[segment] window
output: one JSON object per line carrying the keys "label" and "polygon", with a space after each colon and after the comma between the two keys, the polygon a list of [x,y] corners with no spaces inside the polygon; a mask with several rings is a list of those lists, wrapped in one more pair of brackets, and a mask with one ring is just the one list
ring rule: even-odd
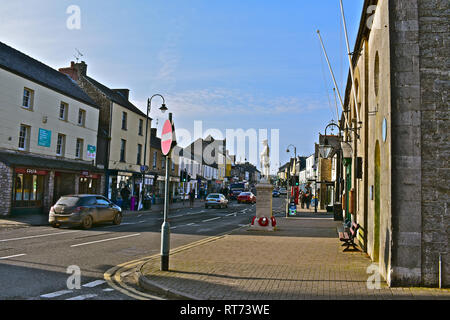
{"label": "window", "polygon": [[175,169],[175,163],[176,162],[172,161],[171,166],[172,171],[176,170]]}
{"label": "window", "polygon": [[378,96],[379,88],[380,71],[379,60],[379,55],[377,50],[375,58],[374,75],[374,84],[375,96]]}
{"label": "window", "polygon": [[59,119],[66,121],[67,121],[68,111],[68,104],[63,102],[61,102],[59,112]]}
{"label": "window", "polygon": [[62,156],[64,155],[65,147],[65,135],[61,134],[58,134],[57,138],[56,155],[58,156]]}
{"label": "window", "polygon": [[157,164],[157,154],[156,150],[153,154],[153,168],[156,168]]}
{"label": "window", "polygon": [[34,94],[33,90],[26,88],[24,88],[23,97],[23,101],[22,106],[25,108],[32,109],[33,104],[33,100]]}
{"label": "window", "polygon": [[83,139],[77,139],[76,142],[76,146],[75,157],[78,159],[82,159],[83,155],[82,153],[83,149]]}
{"label": "window", "polygon": [[78,125],[83,126],[85,126],[85,123],[86,111],[82,109],[79,109],[78,118]]}
{"label": "window", "polygon": [[164,169],[165,169],[165,161],[166,157],[164,156],[162,156],[161,159],[161,168]]}
{"label": "window", "polygon": [[139,122],[138,133],[141,137],[143,134],[143,120],[141,119],[139,119]]}
{"label": "window", "polygon": [[125,162],[126,152],[126,140],[122,139],[121,139],[120,156],[120,162]]}
{"label": "window", "polygon": [[122,112],[122,128],[123,130],[127,130],[127,114],[126,112]]}
{"label": "window", "polygon": [[19,140],[18,149],[24,151],[29,149],[30,133],[30,127],[25,125],[21,125],[20,128],[19,136]]}
{"label": "window", "polygon": [[142,144],[138,144],[137,147],[137,164],[139,165],[141,164],[142,152]]}

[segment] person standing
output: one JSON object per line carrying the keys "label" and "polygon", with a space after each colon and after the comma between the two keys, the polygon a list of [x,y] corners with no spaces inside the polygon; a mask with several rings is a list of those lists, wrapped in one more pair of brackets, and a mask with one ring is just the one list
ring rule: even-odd
{"label": "person standing", "polygon": [[129,196],[131,192],[130,191],[127,185],[126,185],[121,189],[120,193],[122,198],[123,204],[122,203],[123,209],[128,209],[129,207]]}
{"label": "person standing", "polygon": [[194,205],[195,193],[194,189],[191,189],[190,193],[189,194],[190,206],[192,209]]}

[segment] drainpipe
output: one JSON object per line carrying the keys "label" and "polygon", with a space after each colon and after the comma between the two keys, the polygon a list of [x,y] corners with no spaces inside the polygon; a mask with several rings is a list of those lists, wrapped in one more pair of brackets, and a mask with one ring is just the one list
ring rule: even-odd
{"label": "drainpipe", "polygon": [[442,256],[440,252],[439,257],[439,287],[441,290],[442,286]]}

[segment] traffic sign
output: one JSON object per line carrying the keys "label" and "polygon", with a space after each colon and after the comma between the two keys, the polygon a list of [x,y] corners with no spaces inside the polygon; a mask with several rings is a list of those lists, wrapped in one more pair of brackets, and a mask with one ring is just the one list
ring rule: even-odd
{"label": "traffic sign", "polygon": [[172,125],[170,120],[166,120],[163,126],[161,138],[161,149],[163,154],[166,155],[170,152],[172,143],[173,136]]}

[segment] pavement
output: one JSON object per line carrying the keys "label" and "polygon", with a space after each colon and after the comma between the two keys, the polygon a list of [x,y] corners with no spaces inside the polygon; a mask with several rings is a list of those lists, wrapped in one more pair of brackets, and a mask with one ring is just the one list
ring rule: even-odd
{"label": "pavement", "polygon": [[250,231],[248,227],[242,227],[231,232],[180,250],[175,249],[170,256],[169,271],[160,271],[160,256],[155,256],[136,266],[135,276],[142,290],[151,293],[158,293],[172,299],[217,300],[293,300],[312,299],[329,300],[368,299],[372,300],[413,299],[450,299],[450,289],[422,288],[390,288],[371,268],[372,262],[364,252],[358,251],[343,252],[343,248],[337,236],[337,228],[342,227],[342,222],[334,221],[332,215],[322,211],[318,215],[305,210],[294,217],[285,218],[281,213],[277,218],[277,228],[276,232]]}
{"label": "pavement", "polygon": [[[34,226],[48,226],[48,214],[32,213],[34,214],[20,214],[0,217],[0,229],[7,229],[27,227]],[[129,216],[152,213],[162,213],[164,209],[164,204],[153,204],[149,210],[134,211],[128,210],[123,210],[123,216]],[[174,210],[179,209],[184,207],[189,209],[189,200],[186,200],[183,205],[183,202],[177,202],[170,204],[170,210]],[[200,200],[196,200],[194,203],[194,207],[200,207],[204,206],[204,202]]]}

